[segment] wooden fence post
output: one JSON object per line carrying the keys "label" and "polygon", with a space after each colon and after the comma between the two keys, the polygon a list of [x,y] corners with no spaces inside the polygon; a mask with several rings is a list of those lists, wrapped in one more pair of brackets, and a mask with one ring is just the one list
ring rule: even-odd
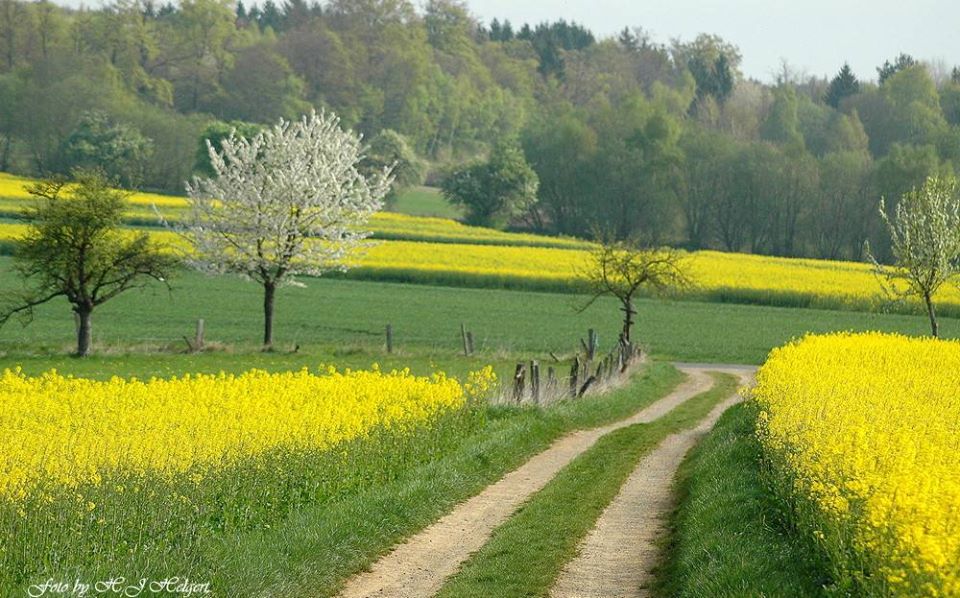
{"label": "wooden fence post", "polygon": [[194,348],[195,351],[202,351],[204,347],[204,339],[205,323],[203,318],[197,320],[196,329]]}
{"label": "wooden fence post", "polygon": [[530,363],[530,378],[531,394],[534,404],[539,405],[541,392],[540,379],[540,367],[538,361],[532,360]]}
{"label": "wooden fence post", "polygon": [[522,400],[524,392],[525,380],[525,374],[526,366],[522,363],[517,363],[514,379],[513,398],[516,403],[520,403]]}
{"label": "wooden fence post", "polygon": [[619,369],[620,373],[625,373],[634,359],[639,354],[633,344],[625,339],[621,333],[619,341],[619,349],[620,355],[619,364]]}
{"label": "wooden fence post", "polygon": [[386,349],[388,354],[391,354],[393,351],[393,330],[391,324],[387,324],[385,329],[386,339]]}
{"label": "wooden fence post", "polygon": [[546,395],[551,396],[555,394],[557,390],[557,385],[556,372],[554,366],[548,366],[547,375],[547,386],[546,384],[547,391]]}
{"label": "wooden fence post", "polygon": [[599,344],[598,336],[595,329],[588,329],[588,352],[587,357],[588,361],[592,361],[595,359]]}
{"label": "wooden fence post", "polygon": [[465,325],[462,321],[460,326],[463,348],[463,352],[465,357],[470,357],[470,352]]}
{"label": "wooden fence post", "polygon": [[578,390],[580,368],[581,368],[579,355],[576,355],[571,366],[570,375],[570,394],[571,398],[577,398]]}
{"label": "wooden fence post", "polygon": [[587,391],[597,380],[596,376],[591,375],[579,390],[578,397],[582,397]]}

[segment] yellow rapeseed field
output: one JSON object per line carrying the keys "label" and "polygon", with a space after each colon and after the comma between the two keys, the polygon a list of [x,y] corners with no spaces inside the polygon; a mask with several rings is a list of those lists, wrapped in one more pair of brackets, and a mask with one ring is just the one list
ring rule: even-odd
{"label": "yellow rapeseed field", "polygon": [[[553,289],[568,288],[577,285],[591,245],[585,241],[506,232],[470,226],[442,218],[417,217],[391,213],[378,213],[371,219],[370,228],[380,240],[354,259],[352,265],[361,268],[352,276],[487,286],[506,286]],[[873,310],[888,303],[870,265],[863,263],[773,257],[710,251],[693,253],[689,262],[696,285],[688,294],[709,300],[742,301],[781,305]],[[145,222],[155,217],[153,205],[173,221],[188,206],[186,198],[139,193],[131,197],[131,216]],[[32,181],[0,172],[0,210],[12,210],[28,195],[24,189]],[[960,309],[960,290],[948,284],[935,299],[942,305]],[[10,241],[23,233],[24,225],[0,222],[0,241]],[[152,233],[159,241],[182,247],[182,241],[169,231],[153,228]],[[919,304],[905,306],[907,311],[918,311]],[[903,306],[892,306],[902,312]]]}
{"label": "yellow rapeseed field", "polygon": [[[37,181],[5,173],[0,173],[0,198],[15,200],[32,199],[31,195],[27,192],[27,188]],[[149,207],[155,205],[159,208],[188,208],[185,198],[151,193],[137,192],[131,196],[130,201],[133,205]]]}
{"label": "yellow rapeseed field", "polygon": [[[359,268],[351,276],[362,278],[384,278],[425,282],[441,282],[474,286],[510,286],[522,288],[568,289],[582,282],[579,274],[587,263],[588,252],[583,249],[389,240],[375,241],[352,260],[352,266]],[[690,253],[689,265],[696,286],[686,292],[689,296],[708,300],[741,301],[780,305],[872,310],[885,305],[887,301],[870,265],[862,263],[776,257],[708,251]],[[941,306],[960,308],[960,289],[947,284],[936,297]],[[0,222],[0,241],[10,241],[23,234],[26,225]],[[152,233],[158,241],[183,248],[183,241],[170,231],[156,230]],[[919,310],[919,304],[906,305],[907,310]]]}
{"label": "yellow rapeseed field", "polygon": [[4,440],[0,455],[0,499],[20,500],[41,486],[56,489],[97,483],[114,474],[166,477],[187,472],[201,479],[205,469],[229,466],[272,450],[322,451],[343,442],[361,438],[380,428],[398,433],[424,425],[444,413],[461,408],[471,395],[485,393],[496,379],[490,367],[477,373],[464,386],[439,372],[431,377],[415,377],[407,371],[382,372],[377,367],[370,371],[327,371],[320,376],[306,370],[283,373],[250,372],[240,375],[199,375],[144,381],[115,378],[105,382],[61,376],[54,371],[34,378],[7,369],[0,378],[0,435]]}
{"label": "yellow rapeseed field", "polygon": [[589,248],[590,243],[579,239],[510,232],[468,225],[453,220],[442,218],[414,216],[390,212],[381,212],[373,215],[370,221],[370,229],[378,239],[405,239],[452,243],[514,246],[555,247],[577,249]]}
{"label": "yellow rapeseed field", "polygon": [[[775,257],[708,251],[691,253],[688,263],[695,286],[688,294],[709,299],[744,300],[761,303],[868,309],[877,308],[886,301],[871,265],[861,263]],[[451,280],[481,280],[498,281],[519,286],[546,287],[572,286],[581,282],[580,275],[587,263],[588,251],[555,248],[490,246],[456,244],[442,245],[426,243],[393,241],[376,244],[355,264],[374,274],[411,275],[417,272]],[[960,306],[960,289],[947,285],[936,298],[939,302]]]}
{"label": "yellow rapeseed field", "polygon": [[838,577],[859,593],[880,596],[960,596],[960,343],[880,334],[836,334],[809,337],[773,351],[760,371],[754,397],[760,408],[758,431],[776,488],[789,498],[802,528],[828,552]]}
{"label": "yellow rapeseed field", "polygon": [[[588,247],[589,243],[576,239],[508,232],[467,225],[450,219],[414,216],[389,212],[381,212],[373,215],[369,224],[374,236],[383,239],[409,239],[448,243],[484,244],[581,248]],[[130,197],[130,209],[127,216],[142,224],[159,223],[158,212],[169,222],[178,222],[189,208],[188,200],[183,197],[137,192]],[[25,188],[36,181],[0,172],[0,212],[16,213],[22,210],[26,200],[32,198]]]}

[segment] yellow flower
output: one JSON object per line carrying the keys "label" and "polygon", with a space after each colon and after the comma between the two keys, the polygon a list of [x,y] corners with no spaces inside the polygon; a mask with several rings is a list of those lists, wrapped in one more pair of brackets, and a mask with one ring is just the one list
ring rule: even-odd
{"label": "yellow flower", "polygon": [[[798,513],[842,569],[865,584],[885,582],[897,586],[896,595],[924,596],[959,595],[960,575],[960,454],[957,435],[960,428],[960,343],[880,334],[836,334],[809,337],[773,351],[759,373],[753,396],[763,415],[758,419],[758,434],[778,488],[799,504]],[[878,586],[877,595],[888,593]],[[857,557],[849,557],[851,547]]]}
{"label": "yellow flower", "polygon": [[[188,375],[178,378],[143,381],[114,378],[106,382],[64,377],[52,371],[32,379],[9,369],[0,376],[0,429],[5,441],[0,452],[0,498],[22,500],[39,486],[76,488],[82,484],[97,485],[110,474],[173,476],[188,473],[190,482],[201,484],[204,468],[228,466],[273,450],[325,450],[383,427],[401,433],[428,424],[445,413],[462,407],[470,395],[489,387],[495,377],[490,367],[472,376],[465,386],[441,373],[419,378],[406,371],[384,373],[378,368],[370,372],[329,370],[322,376],[305,370],[275,374],[254,370],[241,375]],[[141,485],[133,484],[133,492],[141,492]],[[117,483],[118,494],[125,489]],[[75,497],[82,504],[82,494]]]}
{"label": "yellow flower", "polygon": [[[429,218],[379,212],[372,217],[367,228],[382,240],[351,258],[351,265],[373,276],[403,276],[409,273],[469,281],[481,280],[520,285],[569,286],[583,282],[578,274],[584,270],[591,244],[581,240],[512,233],[470,226],[449,219]],[[881,299],[881,290],[871,266],[864,263],[773,257],[709,251],[692,252],[689,264],[697,287],[691,291],[695,294],[733,294],[758,300],[774,302],[783,297],[834,307],[838,305],[865,308],[877,307]],[[154,206],[172,221],[190,207],[186,198],[137,193],[131,197],[131,215],[146,220],[152,219]],[[32,181],[0,173],[0,206],[24,206],[29,195],[24,191]],[[150,236],[163,246],[180,250],[188,250],[185,240],[170,231],[153,228]],[[21,237],[27,229],[25,224],[1,223],[0,241]],[[960,306],[960,290],[949,285],[936,298],[942,303]]]}

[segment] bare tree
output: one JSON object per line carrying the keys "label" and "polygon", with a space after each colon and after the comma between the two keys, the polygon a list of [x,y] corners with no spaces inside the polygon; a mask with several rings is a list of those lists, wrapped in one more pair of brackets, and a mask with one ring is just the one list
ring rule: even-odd
{"label": "bare tree", "polygon": [[955,278],[960,270],[960,184],[952,177],[929,177],[922,186],[904,194],[895,211],[895,217],[891,218],[882,199],[880,205],[880,214],[890,233],[894,266],[883,266],[868,252],[884,291],[888,296],[900,300],[916,297],[924,302],[930,322],[932,336],[937,337],[939,333],[934,297],[941,287]]}
{"label": "bare tree", "polygon": [[331,270],[346,270],[346,258],[370,233],[362,229],[371,215],[379,210],[391,184],[390,168],[368,177],[360,169],[363,156],[360,136],[341,128],[339,119],[331,113],[312,113],[295,122],[282,121],[249,139],[233,135],[222,141],[220,152],[208,145],[214,177],[194,179],[187,187],[192,209],[187,225],[179,231],[191,242],[194,251],[186,260],[200,270],[211,274],[234,273],[262,284],[264,291],[264,347],[269,348],[273,341],[273,315],[276,288],[293,283],[296,275],[319,276]]}
{"label": "bare tree", "polygon": [[623,319],[621,338],[624,343],[631,343],[631,333],[636,312],[633,301],[642,290],[663,293],[688,287],[692,284],[685,252],[667,247],[647,247],[634,240],[622,241],[604,240],[591,251],[586,267],[581,273],[592,293],[592,297],[579,311],[585,310],[600,297],[610,295],[620,300]]}

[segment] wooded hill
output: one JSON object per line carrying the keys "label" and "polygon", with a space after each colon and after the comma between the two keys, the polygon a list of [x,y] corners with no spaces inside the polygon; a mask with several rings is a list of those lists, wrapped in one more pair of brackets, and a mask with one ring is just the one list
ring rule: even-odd
{"label": "wooded hill", "polygon": [[[478,21],[464,4],[451,0],[430,0],[421,12],[405,0],[332,0],[321,5],[292,0],[249,8],[226,0],[185,0],[178,5],[121,0],[96,10],[71,10],[43,1],[0,0],[0,169],[33,176],[98,164],[124,184],[177,192],[198,167],[200,139],[300,115],[312,107],[330,108],[370,140],[398,138],[430,164],[430,179],[439,181],[448,167],[485,158],[496,145],[518,146],[539,179],[538,199],[510,224],[550,233],[590,236],[596,229],[691,247],[860,260],[867,238],[881,256],[885,246],[877,208],[881,195],[894,200],[932,173],[950,173],[960,167],[960,71],[944,72],[906,56],[878,58],[878,73],[852,73],[837,55],[838,74],[832,81],[800,76],[786,67],[772,85],[746,79],[739,70],[741,56],[735,44],[706,33],[691,41],[657,42],[639,28],[626,28],[618,37],[602,39],[577,24],[561,21],[531,25]],[[406,183],[423,178],[421,168]]]}

